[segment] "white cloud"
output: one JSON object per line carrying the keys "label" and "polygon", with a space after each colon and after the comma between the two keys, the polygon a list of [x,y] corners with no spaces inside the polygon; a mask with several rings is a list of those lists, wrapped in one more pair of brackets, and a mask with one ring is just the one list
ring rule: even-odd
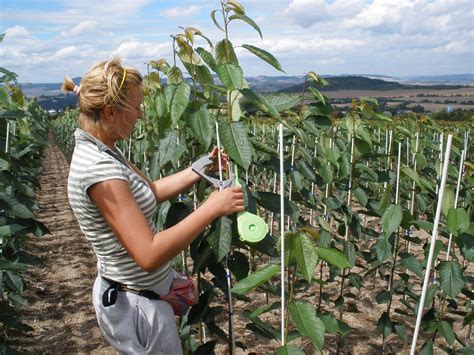
{"label": "white cloud", "polygon": [[56,57],[61,59],[72,58],[79,56],[80,52],[80,51],[77,47],[73,46],[69,46],[56,51],[55,55]]}
{"label": "white cloud", "polygon": [[125,42],[121,43],[119,47],[114,51],[114,55],[124,58],[131,59],[145,58],[149,60],[155,59],[171,51],[171,45],[168,43],[159,43],[141,42],[132,40]]}
{"label": "white cloud", "polygon": [[162,11],[160,15],[167,17],[187,17],[196,15],[199,11],[200,9],[201,8],[195,5],[191,5],[193,6],[176,7],[167,9]]}
{"label": "white cloud", "polygon": [[30,33],[25,27],[21,26],[13,26],[15,27],[11,27],[5,30],[6,34],[6,38],[26,38],[24,37],[30,38],[32,37]]}
{"label": "white cloud", "polygon": [[59,36],[62,37],[78,36],[90,33],[94,33],[97,31],[98,27],[98,22],[96,21],[91,20],[87,20],[81,22],[75,26],[70,30],[66,31],[62,31]]}

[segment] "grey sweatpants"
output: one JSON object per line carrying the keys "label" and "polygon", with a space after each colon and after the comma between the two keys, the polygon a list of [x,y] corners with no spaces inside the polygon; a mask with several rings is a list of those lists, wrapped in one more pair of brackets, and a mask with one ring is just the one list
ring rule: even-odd
{"label": "grey sweatpants", "polygon": [[104,336],[119,354],[155,354],[178,355],[182,354],[181,344],[173,311],[171,307],[167,302],[159,300],[151,300],[145,297],[129,292],[118,292],[117,303],[108,307],[102,306],[102,295],[109,285],[98,276],[93,287],[93,302],[98,322]]}

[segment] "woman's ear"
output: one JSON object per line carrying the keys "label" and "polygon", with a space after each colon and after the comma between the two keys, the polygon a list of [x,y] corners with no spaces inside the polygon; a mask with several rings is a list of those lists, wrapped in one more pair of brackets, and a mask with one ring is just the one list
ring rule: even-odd
{"label": "woman's ear", "polygon": [[117,113],[116,109],[111,105],[106,105],[103,110],[103,118],[105,123],[110,123],[114,122],[116,117],[115,117]]}

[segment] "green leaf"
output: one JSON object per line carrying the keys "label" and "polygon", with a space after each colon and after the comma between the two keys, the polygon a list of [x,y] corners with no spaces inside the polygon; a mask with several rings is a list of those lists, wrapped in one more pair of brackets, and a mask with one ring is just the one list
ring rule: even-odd
{"label": "green leaf", "polygon": [[159,163],[160,167],[162,167],[171,160],[175,149],[176,149],[177,143],[178,131],[172,130],[167,133],[165,137],[160,140],[159,145],[159,153],[160,151],[159,159]]}
{"label": "green leaf", "polygon": [[[280,213],[280,195],[275,193],[269,192],[255,192],[254,195],[257,200],[258,204],[271,212],[278,214]],[[292,201],[291,202],[286,196],[284,199],[284,214],[290,216],[292,220],[296,223],[298,219],[299,215],[299,210],[297,205]]]}
{"label": "green leaf", "polygon": [[385,208],[389,205],[391,197],[391,185],[389,185],[384,192],[381,198],[380,202],[379,207],[381,211],[385,210]]}
{"label": "green leaf", "polygon": [[280,64],[278,60],[270,53],[260,48],[247,44],[242,44],[242,48],[243,47],[251,52],[264,61],[268,63],[278,70],[285,73],[286,72],[282,69]]}
{"label": "green leaf", "polygon": [[315,89],[311,87],[309,87],[309,89],[318,100],[324,105],[326,105],[326,99],[324,95],[318,90]]}
{"label": "green leaf", "polygon": [[254,272],[247,277],[239,281],[231,290],[234,293],[242,295],[255,288],[274,277],[280,270],[280,264],[272,264],[264,267],[258,271]]}
{"label": "green leaf", "polygon": [[362,188],[358,187],[355,189],[354,190],[354,195],[361,205],[361,206],[365,207],[366,206],[368,201],[368,197],[364,190]]}
{"label": "green leaf", "polygon": [[234,14],[228,18],[230,19],[228,20],[233,20],[237,19],[241,20],[245,22],[254,28],[259,34],[262,40],[263,38],[262,33],[258,25],[250,18],[242,14]]}
{"label": "green leaf", "polygon": [[313,242],[306,234],[299,233],[296,237],[293,243],[295,259],[297,264],[298,270],[303,276],[307,281],[311,283],[314,271],[316,267],[317,261],[317,253]]}
{"label": "green leaf", "polygon": [[210,52],[205,49],[201,47],[197,47],[196,51],[207,65],[214,71],[216,70],[217,64],[213,56]]}
{"label": "green leaf", "polygon": [[246,126],[241,122],[228,122],[223,120],[220,121],[219,130],[220,140],[226,152],[235,162],[246,170],[248,170],[252,160],[252,146],[248,137]]}
{"label": "green leaf", "polygon": [[399,336],[402,341],[406,343],[408,340],[405,330],[405,326],[401,324],[397,323],[394,323],[393,326],[395,331]]}
{"label": "green leaf", "polygon": [[269,114],[273,117],[278,120],[282,120],[281,119],[279,112],[268,102],[264,96],[251,90],[252,89],[245,88],[241,90],[241,92],[245,97],[246,98],[253,103],[260,109],[265,112]]}
{"label": "green leaf", "polygon": [[402,264],[404,266],[409,270],[413,272],[418,276],[421,278],[423,277],[423,270],[420,261],[412,254],[402,252],[398,255],[400,255]]}
{"label": "green leaf", "polygon": [[472,262],[474,262],[474,239],[472,235],[464,234],[459,237],[455,239],[456,243],[458,246],[460,250],[463,257]]}
{"label": "green leaf", "polygon": [[228,40],[224,39],[224,40],[218,42],[215,47],[215,57],[217,64],[233,64],[238,66],[239,65],[237,57],[234,51],[234,49],[232,43]]}
{"label": "green leaf", "polygon": [[276,349],[276,354],[279,355],[305,355],[305,353],[295,345],[289,345],[285,346],[282,346]]}
{"label": "green leaf", "polygon": [[453,188],[449,185],[446,185],[444,190],[443,199],[441,207],[442,207],[442,213],[444,217],[447,217],[449,209],[453,207],[454,207],[454,202],[455,196]]}
{"label": "green leaf", "polygon": [[431,341],[426,341],[423,345],[420,351],[419,355],[433,355],[433,342]]}
{"label": "green leaf", "polygon": [[222,32],[226,32],[225,31],[218,22],[215,16],[217,11],[221,12],[221,10],[213,10],[211,13],[211,17],[213,21],[217,28],[221,30]]}
{"label": "green leaf", "polygon": [[381,236],[379,237],[378,237],[376,242],[375,247],[377,258],[377,260],[381,263],[382,263],[392,255],[392,248],[387,237]]}
{"label": "green leaf", "polygon": [[337,249],[333,248],[317,247],[316,249],[319,257],[324,260],[330,264],[335,266],[340,269],[342,269],[351,267],[351,266],[345,255]]}
{"label": "green leaf", "polygon": [[401,168],[401,173],[407,176],[414,181],[418,185],[420,185],[419,176],[417,172],[410,168],[406,166],[405,166]]}
{"label": "green leaf", "polygon": [[192,131],[194,136],[203,146],[203,150],[207,152],[207,150],[211,144],[214,130],[213,124],[208,110],[207,105],[203,105],[197,109],[191,109],[188,113],[187,117],[187,121]]}
{"label": "green leaf", "polygon": [[340,334],[344,336],[349,333],[352,329],[352,328],[345,323],[337,319],[330,315],[319,315],[319,317],[323,323],[324,324],[326,333]]}
{"label": "green leaf", "polygon": [[235,90],[242,89],[244,86],[243,75],[243,71],[240,66],[234,64],[230,64],[227,63],[223,64],[218,64],[216,68],[216,73],[218,74],[219,78],[224,86],[229,90]]}
{"label": "green leaf", "polygon": [[226,217],[221,217],[215,222],[213,230],[208,238],[208,241],[214,251],[218,262],[219,262],[229,253],[232,240],[232,227],[231,229],[232,222],[230,218]]}
{"label": "green leaf", "polygon": [[299,332],[304,336],[308,337],[312,342],[316,349],[321,352],[323,348],[324,344],[324,338],[325,328],[323,322],[317,317],[315,309],[313,305],[303,302],[291,302],[288,306],[291,315],[296,325]]}
{"label": "green leaf", "polygon": [[402,221],[403,211],[400,205],[393,205],[393,204],[387,208],[384,212],[381,219],[381,223],[384,233],[388,237],[394,232],[398,229]]}
{"label": "green leaf", "polygon": [[385,337],[389,336],[392,333],[393,327],[391,320],[387,312],[383,312],[383,313],[378,322],[378,327],[384,336]]}
{"label": "green leaf", "polygon": [[465,232],[469,229],[470,223],[468,214],[466,210],[462,208],[449,208],[447,216],[447,223],[448,231],[456,236],[457,236]]}
{"label": "green leaf", "polygon": [[0,200],[4,200],[11,208],[11,210],[9,210],[9,213],[17,217],[26,219],[29,218],[34,218],[34,214],[33,213],[28,207],[21,203],[13,196],[2,193],[0,193]]}
{"label": "green leaf", "polygon": [[465,284],[461,268],[457,261],[443,261],[439,263],[438,267],[440,275],[440,284],[441,288],[446,295],[453,298],[459,294],[462,290]]}
{"label": "green leaf", "polygon": [[453,345],[455,339],[455,335],[452,328],[451,324],[444,320],[439,322],[438,326],[438,330],[439,330],[441,335],[445,338],[449,345]]}
{"label": "green leaf", "polygon": [[376,299],[377,303],[380,304],[385,304],[389,302],[391,298],[391,294],[390,292],[386,290],[383,290],[377,294]]}
{"label": "green leaf", "polygon": [[190,86],[185,82],[180,82],[182,83],[169,85],[172,86],[172,94],[170,104],[170,113],[172,124],[174,125],[178,122],[185,110],[188,104],[191,91]]}

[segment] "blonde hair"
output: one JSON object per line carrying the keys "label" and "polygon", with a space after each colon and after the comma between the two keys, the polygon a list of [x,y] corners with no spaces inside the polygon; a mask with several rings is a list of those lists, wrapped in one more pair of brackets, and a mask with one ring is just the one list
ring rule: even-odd
{"label": "blonde hair", "polygon": [[73,92],[78,96],[79,106],[81,114],[80,120],[97,125],[100,124],[101,111],[107,105],[112,105],[122,111],[128,108],[127,99],[130,95],[131,90],[142,83],[143,78],[137,69],[129,67],[123,67],[119,58],[115,57],[108,61],[102,61],[97,63],[83,76],[79,88],[70,78],[66,76],[61,89],[64,93]]}

